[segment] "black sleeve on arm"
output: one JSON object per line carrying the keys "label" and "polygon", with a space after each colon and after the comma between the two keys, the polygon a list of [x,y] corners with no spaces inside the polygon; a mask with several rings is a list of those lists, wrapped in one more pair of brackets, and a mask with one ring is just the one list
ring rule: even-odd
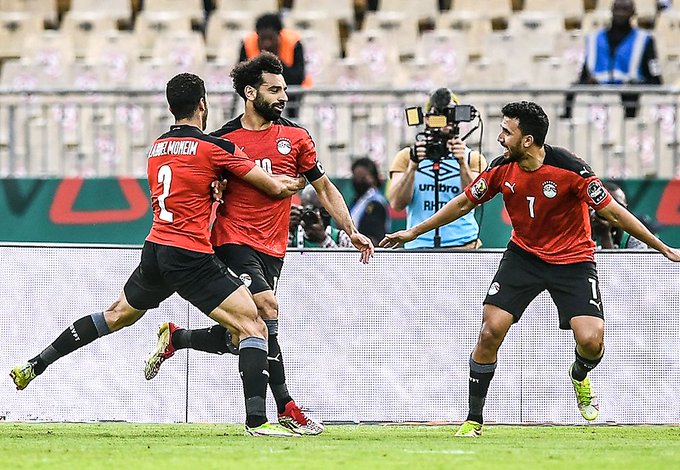
{"label": "black sleeve on arm", "polygon": [[299,41],[295,46],[294,51],[293,66],[287,67],[284,63],[284,77],[288,85],[300,85],[304,81],[305,75],[305,68],[303,46]]}
{"label": "black sleeve on arm", "polygon": [[304,177],[306,178],[309,183],[313,182],[322,177],[325,173],[319,162],[314,167],[307,171],[303,173]]}
{"label": "black sleeve on arm", "polygon": [[[650,36],[646,44],[641,61],[641,73],[643,77],[643,84],[662,85],[662,79],[658,67],[659,67],[654,38]],[[650,70],[650,62],[654,62],[654,66],[657,70]]]}

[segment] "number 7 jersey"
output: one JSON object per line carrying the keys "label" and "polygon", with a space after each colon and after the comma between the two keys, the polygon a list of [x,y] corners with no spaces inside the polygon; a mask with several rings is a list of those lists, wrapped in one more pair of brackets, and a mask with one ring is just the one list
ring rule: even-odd
{"label": "number 7 jersey", "polygon": [[610,203],[611,197],[600,181],[585,162],[566,149],[545,145],[545,158],[542,166],[534,171],[524,171],[518,164],[499,157],[472,183],[465,190],[467,197],[476,204],[484,203],[500,192],[513,227],[511,240],[522,249],[549,263],[558,264],[568,264],[594,260],[595,244],[591,237],[591,227],[588,205],[598,211]]}
{"label": "number 7 jersey", "polygon": [[148,154],[147,171],[153,214],[153,223],[147,241],[204,253],[213,253],[210,237],[210,219],[212,203],[210,184],[226,171],[238,177],[246,175],[256,165],[230,141],[207,135],[195,126],[187,125],[176,125],[155,141]]}

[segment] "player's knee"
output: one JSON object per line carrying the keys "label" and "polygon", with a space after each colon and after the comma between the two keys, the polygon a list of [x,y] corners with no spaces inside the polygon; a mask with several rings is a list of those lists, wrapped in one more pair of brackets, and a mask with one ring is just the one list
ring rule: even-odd
{"label": "player's knee", "polygon": [[603,349],[604,345],[603,336],[595,332],[591,332],[581,335],[577,339],[577,343],[581,351],[585,354],[591,358],[599,357]]}
{"label": "player's knee", "polygon": [[267,331],[266,326],[263,320],[256,315],[254,318],[248,318],[241,322],[239,326],[239,334],[240,338],[252,337],[256,337],[266,339],[267,337]]}
{"label": "player's knee", "polygon": [[504,332],[497,328],[492,324],[485,321],[480,331],[478,341],[479,346],[486,349],[497,349],[500,345],[504,337]]}
{"label": "player's knee", "polygon": [[125,302],[117,301],[104,313],[105,320],[110,330],[115,331],[133,324],[137,321],[143,312],[138,311],[130,306]]}

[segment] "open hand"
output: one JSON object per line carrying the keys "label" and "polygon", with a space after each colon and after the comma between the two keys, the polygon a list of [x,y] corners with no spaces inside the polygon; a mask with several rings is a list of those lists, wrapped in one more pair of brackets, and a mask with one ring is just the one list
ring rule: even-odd
{"label": "open hand", "polygon": [[360,233],[356,232],[350,236],[353,245],[361,252],[360,260],[363,264],[367,264],[373,255],[375,250],[372,241],[367,237]]}
{"label": "open hand", "polygon": [[379,244],[380,247],[387,248],[396,248],[399,246],[416,238],[410,230],[402,230],[390,234],[386,234]]}

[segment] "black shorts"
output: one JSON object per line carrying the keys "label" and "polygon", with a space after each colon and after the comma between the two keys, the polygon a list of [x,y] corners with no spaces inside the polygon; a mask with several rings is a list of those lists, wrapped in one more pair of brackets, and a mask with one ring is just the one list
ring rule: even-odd
{"label": "black shorts", "polygon": [[164,300],[176,292],[205,314],[209,314],[243,284],[237,278],[229,273],[226,267],[216,256],[146,241],[143,246],[140,264],[131,275],[124,287],[124,292],[129,304],[139,310],[146,310],[157,307]]}
{"label": "black shorts", "polygon": [[235,273],[252,294],[257,294],[265,291],[270,290],[276,293],[276,288],[283,264],[283,259],[271,256],[260,252],[248,246],[233,244],[227,244],[214,247],[217,257]]}
{"label": "black shorts", "polygon": [[543,261],[537,257],[518,248],[510,247],[504,254],[484,301],[484,304],[494,305],[511,313],[517,323],[531,301],[544,290],[547,290],[558,308],[559,318],[559,328],[570,329],[570,318],[583,315],[604,318],[596,266],[594,262],[582,262],[570,264],[553,264]]}

